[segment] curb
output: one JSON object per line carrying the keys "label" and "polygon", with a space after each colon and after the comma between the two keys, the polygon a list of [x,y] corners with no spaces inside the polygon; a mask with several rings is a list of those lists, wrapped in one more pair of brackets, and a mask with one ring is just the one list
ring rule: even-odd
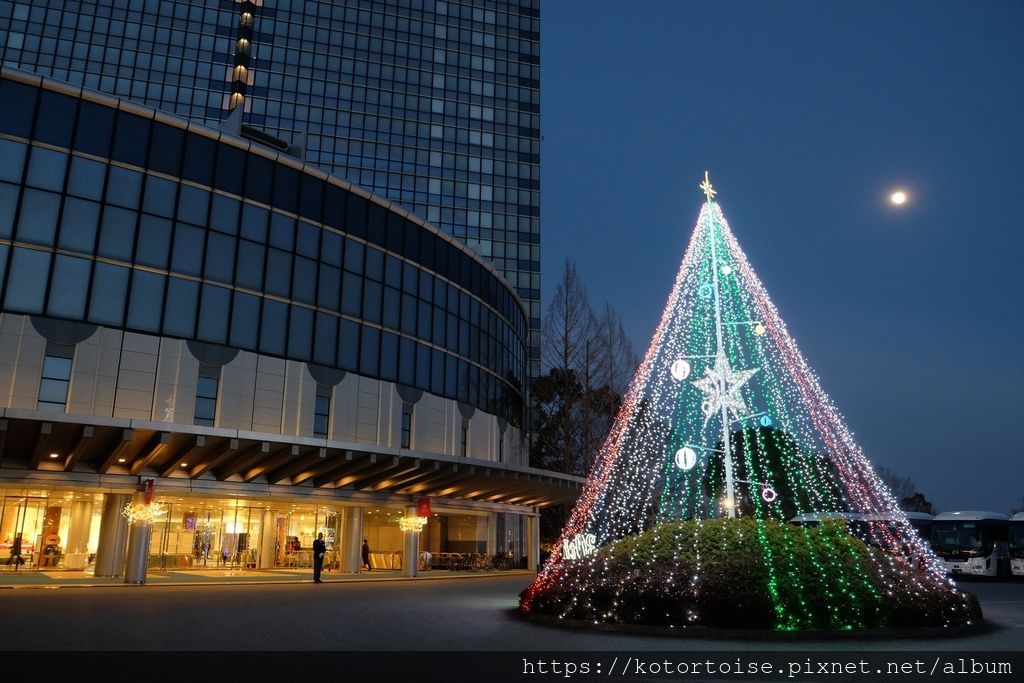
{"label": "curb", "polygon": [[[0,590],[41,590],[103,588],[134,588],[192,587],[255,586],[278,585],[296,585],[313,584],[312,579],[297,579],[263,580],[254,580],[189,582],[185,581],[146,583],[142,584],[120,583],[89,583],[56,585],[50,584],[0,585]],[[428,576],[406,577],[401,576],[380,578],[357,578],[333,580],[323,580],[324,584],[378,583],[420,581],[449,581],[461,579],[478,579],[497,578],[520,575],[533,576],[534,572],[523,571],[519,572],[511,571],[498,574],[482,574],[472,573],[455,576]]]}
{"label": "curb", "polygon": [[892,639],[957,637],[976,633],[988,626],[983,620],[975,624],[945,627],[899,628],[847,630],[778,631],[754,629],[731,629],[697,626],[675,628],[671,627],[635,624],[619,624],[597,623],[586,620],[562,618],[544,614],[524,613],[517,609],[517,613],[525,620],[549,626],[610,632],[666,636],[682,638],[733,640],[773,641],[866,639],[877,638]]}

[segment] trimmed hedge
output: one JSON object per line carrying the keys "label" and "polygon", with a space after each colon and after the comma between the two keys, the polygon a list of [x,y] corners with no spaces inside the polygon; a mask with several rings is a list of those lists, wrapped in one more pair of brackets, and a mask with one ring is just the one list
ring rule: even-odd
{"label": "trimmed hedge", "polygon": [[773,520],[717,520],[671,522],[600,548],[595,556],[558,566],[521,594],[521,607],[526,611],[598,622],[653,625],[698,625],[720,628],[799,630],[810,629],[848,630],[869,628],[946,626],[976,623],[982,615],[975,596],[954,590],[952,586],[847,534],[843,522],[826,522],[817,527],[800,527]]}

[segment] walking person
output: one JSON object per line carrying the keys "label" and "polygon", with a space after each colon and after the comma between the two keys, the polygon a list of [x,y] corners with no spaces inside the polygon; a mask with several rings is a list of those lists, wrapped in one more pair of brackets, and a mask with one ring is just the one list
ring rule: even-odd
{"label": "walking person", "polygon": [[317,538],[313,543],[312,549],[313,553],[313,575],[315,583],[322,583],[320,576],[322,571],[326,549],[326,545],[323,539],[323,533],[318,533]]}
{"label": "walking person", "polygon": [[361,551],[362,559],[362,565],[366,565],[367,571],[372,571],[372,568],[370,564],[370,548],[368,542],[368,540],[364,537]]}

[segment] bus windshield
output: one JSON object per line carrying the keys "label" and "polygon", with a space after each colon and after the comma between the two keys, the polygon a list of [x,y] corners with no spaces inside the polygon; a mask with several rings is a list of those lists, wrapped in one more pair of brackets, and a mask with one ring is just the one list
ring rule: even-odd
{"label": "bus windshield", "polygon": [[975,521],[937,521],[933,522],[931,534],[932,546],[936,551],[948,550],[953,551],[980,551],[986,547],[991,548],[992,540],[985,532],[985,524]]}
{"label": "bus windshield", "polygon": [[1024,520],[1010,522],[1010,546],[1011,552],[1014,557],[1024,557]]}

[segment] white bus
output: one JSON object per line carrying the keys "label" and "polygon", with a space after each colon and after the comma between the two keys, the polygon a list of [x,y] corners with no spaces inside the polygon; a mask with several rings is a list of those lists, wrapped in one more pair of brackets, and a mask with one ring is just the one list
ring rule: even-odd
{"label": "white bus", "polygon": [[1018,512],[1010,521],[1009,549],[1012,574],[1016,576],[1024,576],[1024,512]]}
{"label": "white bus", "polygon": [[931,545],[934,552],[942,560],[948,574],[996,577],[1008,573],[1009,555],[1008,551],[1009,517],[1000,513],[980,511],[960,511],[939,514],[933,520],[931,534]]}

